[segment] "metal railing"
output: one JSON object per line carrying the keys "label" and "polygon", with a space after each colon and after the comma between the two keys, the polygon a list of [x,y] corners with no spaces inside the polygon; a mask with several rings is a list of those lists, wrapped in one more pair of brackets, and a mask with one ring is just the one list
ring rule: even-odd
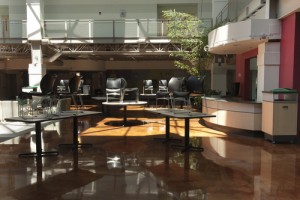
{"label": "metal railing", "polygon": [[[167,20],[153,19],[136,19],[114,20],[79,20],[44,20],[42,38],[57,39],[68,38],[72,39],[77,38],[108,38],[112,39],[117,38],[136,38],[140,39],[145,38],[161,38],[167,36]],[[17,21],[15,20],[11,20],[7,21],[0,21],[0,39],[27,39],[27,20],[21,20]],[[209,28],[212,27],[212,19],[202,19],[204,26]]]}
{"label": "metal railing", "polygon": [[18,39],[27,38],[27,21],[25,20],[2,20],[4,21],[0,21],[0,38],[9,39]]}
{"label": "metal railing", "polygon": [[217,16],[216,19],[216,25],[220,25],[224,24],[228,22],[237,22],[238,18],[238,17],[241,13],[249,4],[250,3],[254,0],[230,0]]}

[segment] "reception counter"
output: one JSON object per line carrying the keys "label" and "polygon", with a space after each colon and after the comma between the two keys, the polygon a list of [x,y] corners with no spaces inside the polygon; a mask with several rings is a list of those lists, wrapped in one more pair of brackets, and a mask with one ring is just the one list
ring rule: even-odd
{"label": "reception counter", "polygon": [[202,112],[209,114],[216,115],[216,118],[210,118],[202,119],[209,123],[230,128],[240,129],[252,131],[262,131],[262,103],[257,102],[253,101],[247,101],[231,99],[223,98],[217,98],[203,97],[202,104]]}

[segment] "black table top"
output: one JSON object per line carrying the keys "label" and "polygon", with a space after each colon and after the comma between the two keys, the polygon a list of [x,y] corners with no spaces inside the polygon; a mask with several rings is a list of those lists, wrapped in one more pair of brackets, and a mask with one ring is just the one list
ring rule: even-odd
{"label": "black table top", "polygon": [[129,101],[125,100],[127,101],[118,101],[104,102],[101,104],[105,105],[120,106],[126,106],[133,105],[131,106],[138,105],[146,105],[147,103],[147,101],[141,101],[127,100]]}
{"label": "black table top", "polygon": [[17,122],[33,123],[40,122],[55,120],[67,119],[68,118],[84,116],[101,114],[101,112],[93,111],[77,110],[73,110],[75,111],[64,111],[62,112],[58,115],[53,115],[50,117],[44,117],[44,118],[36,116],[28,117],[17,117],[5,118],[6,121]]}

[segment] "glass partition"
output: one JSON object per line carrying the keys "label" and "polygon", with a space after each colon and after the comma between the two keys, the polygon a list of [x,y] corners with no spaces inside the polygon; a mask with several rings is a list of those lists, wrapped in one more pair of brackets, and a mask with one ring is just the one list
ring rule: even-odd
{"label": "glass partition", "polygon": [[[167,23],[168,21],[160,19],[127,19],[123,20],[45,20],[43,26],[44,24],[43,38],[55,39],[68,38],[72,39],[77,38],[113,38],[140,38],[158,37],[167,36]],[[27,38],[27,22],[24,20],[9,20],[7,21],[0,21],[0,38],[14,39]],[[212,19],[208,18],[202,20],[205,27],[212,27]]]}

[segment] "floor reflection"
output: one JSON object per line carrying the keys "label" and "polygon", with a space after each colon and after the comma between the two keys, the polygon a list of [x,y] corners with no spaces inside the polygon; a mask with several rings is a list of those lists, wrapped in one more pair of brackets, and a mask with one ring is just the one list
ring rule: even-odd
{"label": "floor reflection", "polygon": [[[181,153],[180,149],[173,149],[170,144],[152,139],[164,129],[164,123],[157,123],[163,119],[156,116],[146,116],[152,119],[140,126],[126,127],[112,127],[104,124],[111,118],[91,117],[83,118],[79,124],[81,133],[79,142],[86,142],[94,144],[91,148],[83,148],[75,151],[70,148],[59,148],[58,144],[72,141],[72,122],[68,120],[63,121],[53,129],[45,129],[43,135],[43,149],[58,149],[59,155],[55,157],[47,157],[40,159],[18,157],[19,153],[30,151],[31,144],[34,140],[34,134],[29,133],[10,142],[0,143],[0,199],[77,199],[132,200],[136,199],[185,200],[189,199],[206,200],[221,200],[260,199],[264,200],[275,199],[293,200],[300,199],[299,165],[300,149],[300,144],[273,144],[260,138],[242,137],[227,137],[222,133],[215,134],[214,131],[201,126],[196,120],[191,122],[191,133],[193,145],[203,146],[204,152],[191,152]],[[171,119],[171,134],[183,135],[180,127],[181,121]]]}

